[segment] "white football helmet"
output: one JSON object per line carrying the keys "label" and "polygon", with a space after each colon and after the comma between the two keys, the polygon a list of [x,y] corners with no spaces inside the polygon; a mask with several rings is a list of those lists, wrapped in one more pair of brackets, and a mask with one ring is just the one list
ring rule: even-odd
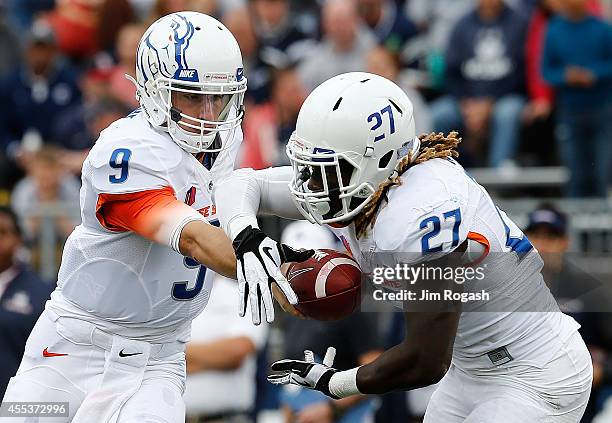
{"label": "white football helmet", "polygon": [[297,207],[307,220],[320,224],[347,221],[357,215],[368,202],[381,183],[392,177],[400,159],[411,152],[415,158],[421,143],[416,136],[412,104],[407,95],[392,81],[377,75],[360,72],[353,72],[340,75],[330,79],[319,86],[308,96],[299,113],[295,132],[291,135],[286,151],[295,172],[289,186]]}
{"label": "white football helmet", "polygon": [[[135,83],[139,102],[149,122],[155,127],[168,132],[175,142],[190,153],[221,151],[224,146],[213,142],[220,131],[231,131],[240,126],[244,114],[243,101],[248,82],[244,76],[241,53],[236,39],[224,25],[210,16],[196,12],[179,12],[162,17],[152,24],[144,34],[139,44],[136,60],[136,80],[130,79]],[[211,110],[214,102],[221,111],[214,120],[188,115],[173,105],[172,92],[188,93],[191,100],[202,110]]]}

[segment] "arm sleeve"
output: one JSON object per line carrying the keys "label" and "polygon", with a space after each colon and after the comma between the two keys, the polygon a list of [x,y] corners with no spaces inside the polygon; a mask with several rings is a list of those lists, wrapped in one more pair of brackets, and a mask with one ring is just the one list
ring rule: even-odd
{"label": "arm sleeve", "polygon": [[181,232],[187,223],[197,220],[206,221],[196,210],[179,201],[175,198],[173,190],[169,187],[125,194],[99,194],[96,209],[96,216],[101,225],[107,229],[116,232],[123,232],[130,231],[155,242],[169,246],[178,252],[178,248]]}
{"label": "arm sleeve", "polygon": [[291,219],[298,219],[302,217],[292,200],[288,185],[292,174],[292,168],[287,166],[266,169],[255,171],[251,169],[241,169],[234,172],[227,178],[215,186],[214,199],[222,228],[232,240],[243,229],[248,226],[258,227],[256,218],[257,214],[270,214]]}

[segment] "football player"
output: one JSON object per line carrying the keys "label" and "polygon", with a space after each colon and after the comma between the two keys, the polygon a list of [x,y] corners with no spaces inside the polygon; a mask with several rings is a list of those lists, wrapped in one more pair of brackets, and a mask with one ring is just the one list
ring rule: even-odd
{"label": "football player", "polygon": [[217,186],[215,196],[223,228],[235,242],[239,277],[251,284],[261,284],[273,270],[260,261],[247,260],[244,255],[257,248],[241,248],[246,238],[272,243],[257,227],[256,213],[271,213],[290,218],[306,217],[309,221],[329,225],[343,241],[366,274],[384,265],[411,264],[450,257],[450,252],[473,258],[490,273],[482,286],[496,303],[474,305],[469,311],[452,304],[449,309],[405,313],[407,332],[403,342],[388,350],[370,364],[342,371],[332,368],[333,350],[329,350],[322,363],[314,361],[312,352],[306,351],[305,360],[281,360],[272,365],[271,383],[296,384],[320,391],[335,399],[362,393],[375,394],[426,386],[442,380],[430,402],[425,418],[427,423],[478,422],[579,422],[586,406],[592,381],[592,361],[573,319],[559,311],[541,276],[542,260],[518,227],[494,204],[485,189],[468,176],[456,160],[457,134],[416,137],[412,104],[403,91],[388,79],[365,73],[347,73],[328,80],[313,91],[303,105],[286,150],[292,166],[255,171],[241,169]]}
{"label": "football player", "polygon": [[[141,107],[104,130],[83,164],[81,198],[82,224],[67,238],[56,288],[28,340],[19,370],[9,383],[3,402],[24,401],[67,402],[64,417],[49,421],[76,422],[184,422],[183,396],[185,374],[184,347],[189,337],[191,320],[202,311],[208,300],[214,271],[234,279],[236,261],[230,240],[217,225],[217,213],[209,195],[215,182],[231,173],[242,136],[240,124],[244,114],[243,99],[247,85],[238,44],[228,29],[214,18],[193,11],[170,14],[153,23],[143,36],[137,49],[136,92]],[[256,292],[260,300],[270,305],[272,300],[267,283]],[[297,299],[286,282],[279,277],[280,288],[293,303]],[[281,251],[275,249],[267,252],[279,263]],[[266,319],[273,320],[272,307],[266,308]],[[258,308],[254,314],[260,319]]]}

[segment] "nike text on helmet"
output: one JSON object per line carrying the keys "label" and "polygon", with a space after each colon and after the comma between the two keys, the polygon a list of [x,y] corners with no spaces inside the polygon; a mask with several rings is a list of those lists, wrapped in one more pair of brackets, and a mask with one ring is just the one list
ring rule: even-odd
{"label": "nike text on helmet", "polygon": [[[243,101],[248,82],[243,74],[242,58],[238,44],[231,32],[221,23],[212,17],[196,12],[179,12],[162,17],[150,26],[139,43],[136,60],[136,80],[130,79],[136,84],[138,100],[148,120],[154,127],[167,131],[175,142],[190,153],[221,151],[225,146],[212,143],[219,134],[235,130],[241,123],[244,114]],[[173,93],[185,94],[205,113],[217,108],[218,114],[214,119],[188,115],[173,105]],[[219,138],[229,140],[229,136]]]}
{"label": "nike text on helmet", "polygon": [[[290,138],[286,149],[293,168],[293,177],[290,183],[290,189],[295,203],[302,214],[308,220],[319,224],[347,221],[357,215],[368,202],[380,184],[392,176],[401,158],[410,153],[415,157],[420,143],[416,136],[412,102],[396,84],[385,78],[372,74],[360,72],[351,72],[334,77],[320,85],[308,96],[299,113],[295,131]],[[318,187],[313,190],[309,183],[311,177],[318,181]]]}

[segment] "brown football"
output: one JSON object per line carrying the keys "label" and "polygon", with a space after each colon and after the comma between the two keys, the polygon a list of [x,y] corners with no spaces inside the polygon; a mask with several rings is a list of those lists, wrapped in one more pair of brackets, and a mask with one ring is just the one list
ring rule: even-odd
{"label": "brown football", "polygon": [[355,260],[348,255],[334,250],[327,249],[315,250],[314,256],[304,262],[291,264],[287,271],[287,279],[298,297],[298,303],[296,307],[300,312],[309,317],[318,320],[338,320],[349,315],[359,307],[361,300],[361,271]]}

